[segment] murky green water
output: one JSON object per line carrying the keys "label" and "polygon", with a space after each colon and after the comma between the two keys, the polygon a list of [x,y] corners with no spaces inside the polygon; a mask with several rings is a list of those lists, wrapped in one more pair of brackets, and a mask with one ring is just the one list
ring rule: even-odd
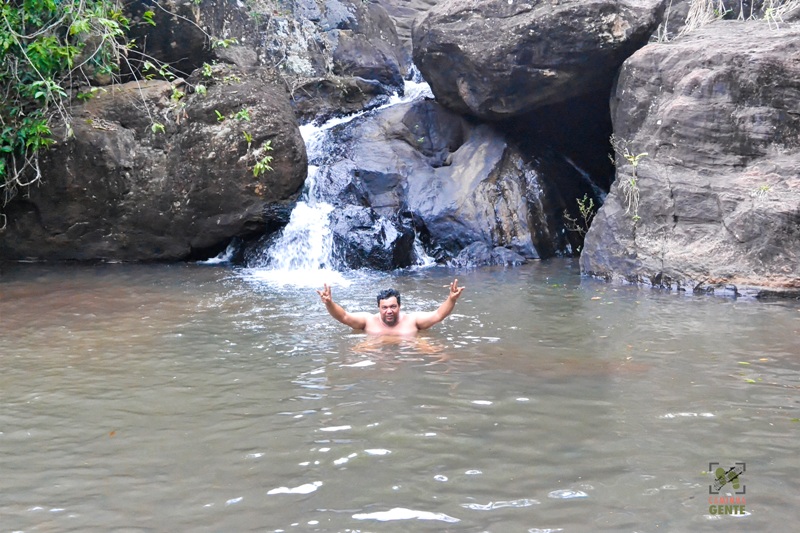
{"label": "murky green water", "polygon": [[[312,288],[275,287],[250,273],[215,267],[106,265],[97,267],[5,266],[0,288],[0,531],[566,531],[782,531],[800,518],[797,498],[800,488],[800,304],[679,295],[581,280],[574,262],[553,261],[521,268],[455,272],[441,267],[402,274],[357,273],[344,275],[351,285],[334,287],[334,297],[350,310],[371,310],[377,290],[393,284],[403,292],[404,310],[431,309],[447,295],[444,286],[455,274],[467,289],[452,317],[416,340],[387,343],[354,333],[329,318]],[[747,464],[738,491],[745,490],[745,515],[709,514],[709,462],[730,468],[739,461]],[[718,497],[737,492],[729,482]]]}

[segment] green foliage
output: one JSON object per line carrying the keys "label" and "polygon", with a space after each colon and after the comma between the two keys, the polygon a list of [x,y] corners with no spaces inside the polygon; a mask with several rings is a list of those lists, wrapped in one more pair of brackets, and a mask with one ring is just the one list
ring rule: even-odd
{"label": "green foliage", "polygon": [[[640,196],[638,182],[638,166],[642,158],[648,156],[648,152],[636,153],[631,150],[629,141],[612,135],[610,140],[614,151],[629,163],[632,167],[630,176],[620,181],[619,187],[624,199],[626,207],[626,214],[630,214],[634,225],[641,219],[638,213]],[[616,163],[612,157],[612,162]]]}
{"label": "green foliage", "polygon": [[252,135],[248,133],[250,132],[244,131],[243,130],[243,135],[247,143],[247,147],[248,151],[251,147],[252,141]]}
{"label": "green foliage", "polygon": [[155,26],[156,24],[154,20],[154,12],[150,10],[148,10],[143,13],[142,17],[145,22],[150,25]]}
{"label": "green foliage", "polygon": [[216,115],[216,117],[219,122],[223,122],[226,118],[224,115],[217,110],[215,109],[214,111]]}
{"label": "green foliage", "polygon": [[156,64],[149,60],[145,60],[142,67],[142,71],[145,75],[145,79],[149,80],[158,78],[167,80],[168,81],[172,81],[177,77],[173,74],[168,65],[162,63]]}
{"label": "green foliage", "polygon": [[[89,79],[88,71],[99,74],[113,74],[119,71],[119,62],[129,21],[121,14],[121,0],[19,0],[0,4],[0,90],[4,105],[0,107],[0,191],[3,197],[0,208],[13,198],[20,188],[40,180],[39,153],[56,142],[52,137],[52,125],[58,121],[68,136],[72,130],[68,107],[73,83]],[[76,92],[80,99],[92,98],[96,91]]]}
{"label": "green foliage", "polygon": [[[137,78],[172,80],[176,78],[169,66],[137,49],[136,44],[125,36],[132,24],[122,13],[126,0],[6,0],[0,4],[0,95],[3,103],[0,110],[0,230],[7,220],[2,210],[23,188],[39,181],[41,176],[39,159],[41,152],[55,143],[54,131],[69,137],[73,132],[70,105],[70,98],[86,101],[98,95],[102,90],[95,86],[119,82],[123,73]],[[165,133],[165,126],[155,120],[144,100],[141,111],[149,117],[153,134]],[[212,47],[228,47],[237,40],[214,38],[195,24],[207,37]],[[138,24],[155,25],[155,11],[146,10]],[[203,77],[212,78],[212,65],[204,64],[202,70]],[[176,103],[186,95],[175,88],[171,99]],[[261,172],[268,170],[270,158],[259,160]],[[197,85],[194,91],[205,95],[205,86]],[[153,9],[167,11],[158,3],[152,3]],[[238,77],[230,76],[224,82],[239,82]],[[249,115],[236,116],[240,120],[247,120]]]}
{"label": "green foliage", "polygon": [[240,121],[250,121],[249,110],[245,108],[243,108],[233,115],[233,118]]}
{"label": "green foliage", "polygon": [[563,215],[567,229],[571,231],[576,232],[581,235],[585,235],[588,231],[592,221],[596,213],[596,208],[593,199],[588,197],[588,194],[584,194],[583,198],[576,198],[580,218],[572,217],[565,208]]}
{"label": "green foliage", "polygon": [[274,157],[263,153],[274,150],[271,146],[271,141],[267,140],[262,146],[260,150],[256,151],[256,162],[253,171],[253,175],[256,177],[267,171],[272,171],[273,169],[270,164]]}
{"label": "green foliage", "polygon": [[212,49],[215,48],[228,48],[230,45],[239,43],[236,38],[225,39],[213,38],[211,44]]}

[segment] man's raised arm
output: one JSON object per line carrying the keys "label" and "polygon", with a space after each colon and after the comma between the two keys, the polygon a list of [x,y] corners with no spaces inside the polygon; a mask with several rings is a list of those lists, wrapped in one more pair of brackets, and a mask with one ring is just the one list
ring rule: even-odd
{"label": "man's raised arm", "polygon": [[436,311],[425,313],[415,313],[417,329],[421,330],[425,330],[440,322],[450,315],[454,308],[457,300],[466,287],[458,287],[456,278],[454,281],[449,285],[450,291],[448,297],[439,307]]}
{"label": "man's raised arm", "polygon": [[354,329],[365,329],[368,315],[368,313],[349,313],[342,307],[332,300],[331,291],[331,287],[325,284],[323,290],[316,290],[330,315],[338,321]]}

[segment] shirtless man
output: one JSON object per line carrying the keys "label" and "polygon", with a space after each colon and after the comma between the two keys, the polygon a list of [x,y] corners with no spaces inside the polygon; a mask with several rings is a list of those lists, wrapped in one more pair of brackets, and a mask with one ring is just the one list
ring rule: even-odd
{"label": "shirtless man", "polygon": [[379,293],[377,297],[379,312],[374,314],[366,312],[350,313],[332,300],[330,285],[325,284],[323,290],[317,291],[329,314],[338,321],[354,329],[363,330],[368,334],[377,335],[385,335],[408,336],[429,328],[445,319],[452,311],[464,288],[457,285],[457,278],[449,286],[450,291],[447,299],[434,312],[423,312],[401,313],[400,293],[393,289],[388,289]]}

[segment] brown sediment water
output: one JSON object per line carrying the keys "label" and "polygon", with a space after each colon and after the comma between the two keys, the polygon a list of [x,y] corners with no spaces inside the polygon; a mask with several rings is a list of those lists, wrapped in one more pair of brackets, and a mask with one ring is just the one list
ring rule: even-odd
{"label": "brown sediment water", "polygon": [[[800,402],[800,304],[789,301],[765,302],[676,294],[582,280],[573,261],[557,260],[510,269],[453,270],[439,267],[399,273],[351,272],[333,290],[334,299],[350,310],[373,310],[376,292],[391,285],[403,292],[403,310],[431,310],[443,300],[453,276],[467,289],[448,320],[413,339],[376,339],[348,329],[328,316],[314,289],[266,282],[251,271],[195,265],[6,266],[0,284],[0,527],[7,531],[718,531],[780,530],[798,519]],[[738,496],[731,482],[718,494],[709,495],[716,463],[726,468],[745,463]],[[719,514],[708,499],[745,498],[744,514]]]}

